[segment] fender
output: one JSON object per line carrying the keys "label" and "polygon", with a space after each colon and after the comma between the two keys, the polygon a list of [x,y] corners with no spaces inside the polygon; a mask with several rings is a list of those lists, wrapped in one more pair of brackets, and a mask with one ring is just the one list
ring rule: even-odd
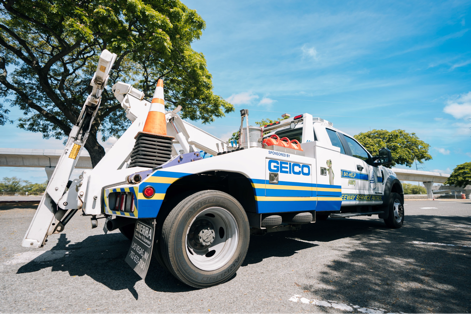
{"label": "fender", "polygon": [[399,191],[397,191],[400,195],[402,199],[402,202],[404,202],[404,194],[401,182],[399,180],[396,176],[392,175],[391,175],[386,179],[385,188],[384,186],[383,204],[381,207],[384,211],[384,213],[380,214],[379,213],[379,218],[386,219],[388,218],[389,214],[388,206],[389,204],[390,197],[393,187],[397,184],[399,187]]}

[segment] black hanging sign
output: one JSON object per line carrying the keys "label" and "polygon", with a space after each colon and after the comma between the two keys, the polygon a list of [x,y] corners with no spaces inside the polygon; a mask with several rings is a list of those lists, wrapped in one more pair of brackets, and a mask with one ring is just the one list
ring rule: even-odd
{"label": "black hanging sign", "polygon": [[151,260],[154,241],[155,230],[155,226],[156,222],[155,219],[141,219],[137,221],[135,227],[134,236],[129,250],[125,260],[134,270],[140,277],[144,279],[147,273]]}

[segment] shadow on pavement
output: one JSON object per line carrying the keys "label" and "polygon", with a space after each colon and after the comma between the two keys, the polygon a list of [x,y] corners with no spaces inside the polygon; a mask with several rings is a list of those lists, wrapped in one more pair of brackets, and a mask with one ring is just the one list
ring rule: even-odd
{"label": "shadow on pavement", "polygon": [[[51,272],[68,272],[70,276],[87,276],[113,290],[129,290],[136,300],[139,298],[134,286],[137,282],[142,280],[125,261],[125,257],[128,251],[131,242],[126,239],[120,234],[116,234],[100,235],[91,236],[79,243],[69,245],[70,241],[67,239],[66,234],[61,234],[58,242],[50,251],[54,252],[67,252],[65,257],[44,262],[38,262],[34,260],[20,267],[17,273],[19,274],[35,272],[45,268],[51,268]],[[166,270],[161,268],[155,260],[152,260],[145,282],[153,290],[165,292],[182,292],[192,290],[177,280]],[[42,260],[40,256],[35,260]],[[43,254],[44,255],[49,254],[49,251]]]}
{"label": "shadow on pavement", "polygon": [[[400,229],[386,229],[381,221],[365,220],[330,220],[318,223],[313,233],[302,233],[297,237],[305,240],[328,241],[342,237],[352,237],[359,242],[356,249],[347,253],[327,266],[328,270],[320,275],[306,273],[307,281],[318,277],[318,281],[303,285],[300,289],[310,291],[326,300],[339,300],[339,295],[343,302],[366,307],[377,307],[396,312],[441,312],[456,313],[471,312],[471,248],[462,247],[469,244],[469,236],[471,228],[471,217],[406,216],[406,225]],[[447,246],[443,244],[453,244],[456,246]]]}

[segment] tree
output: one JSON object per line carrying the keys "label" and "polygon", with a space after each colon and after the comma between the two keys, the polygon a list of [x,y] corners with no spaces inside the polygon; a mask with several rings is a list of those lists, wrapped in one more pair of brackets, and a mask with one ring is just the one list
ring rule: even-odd
{"label": "tree", "polygon": [[[262,119],[261,121],[255,122],[255,124],[261,127],[271,123],[288,119],[289,117],[290,116],[286,115],[274,120],[268,118],[266,119]],[[229,140],[230,141],[234,140],[238,141],[239,139],[239,131],[235,131],[237,132],[234,132]]]}
{"label": "tree", "polygon": [[455,167],[455,168],[450,176],[445,183],[447,185],[452,185],[457,187],[461,187],[463,188],[471,184],[471,162],[466,162]]}
{"label": "tree", "polygon": [[[193,50],[190,43],[200,38],[206,22],[194,11],[188,8],[178,0],[35,0],[0,0],[0,97],[23,111],[25,115],[19,119],[18,127],[29,131],[42,133],[44,138],[65,138],[75,124],[83,104],[90,91],[89,83],[95,70],[99,55],[104,48],[118,55],[108,83],[108,90],[104,93],[100,110],[92,126],[90,135],[85,146],[91,157],[92,164],[96,165],[106,152],[99,143],[97,137],[100,133],[104,141],[111,136],[120,136],[130,123],[109,89],[118,80],[130,83],[151,97],[158,79],[164,77],[167,109],[183,106],[182,117],[207,123],[234,110],[233,106],[212,92],[211,74],[207,70],[204,55]],[[0,125],[8,120],[8,109],[0,104]]]}
{"label": "tree", "polygon": [[30,182],[25,180],[20,179],[16,177],[4,177],[2,181],[0,183],[0,190],[3,192],[7,192],[11,193],[22,192],[23,186],[25,184],[30,184]]}
{"label": "tree", "polygon": [[378,155],[380,149],[385,147],[390,150],[393,158],[393,162],[390,166],[394,166],[397,164],[411,167],[414,161],[417,160],[420,164],[424,161],[432,159],[432,156],[428,153],[430,145],[419,139],[415,133],[408,133],[403,130],[398,129],[390,132],[385,130],[374,130],[358,134],[354,136],[373,156]]}

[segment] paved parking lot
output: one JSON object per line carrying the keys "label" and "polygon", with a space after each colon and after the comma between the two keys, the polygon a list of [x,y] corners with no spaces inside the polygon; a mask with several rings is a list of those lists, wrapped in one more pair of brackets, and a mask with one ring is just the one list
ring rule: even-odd
{"label": "paved parking lot", "polygon": [[376,218],[331,219],[304,227],[301,231],[276,233],[264,236],[253,236],[245,262],[232,280],[222,285],[202,290],[194,290],[180,283],[154,261],[145,282],[123,261],[130,243],[119,232],[103,235],[101,219],[99,228],[91,230],[88,217],[75,216],[63,234],[51,236],[46,247],[35,250],[21,248],[21,241],[34,213],[34,209],[18,205],[0,207],[0,312],[317,312],[340,313],[433,312],[471,312],[471,201],[406,201],[406,225],[400,230],[387,229],[382,221]]}

